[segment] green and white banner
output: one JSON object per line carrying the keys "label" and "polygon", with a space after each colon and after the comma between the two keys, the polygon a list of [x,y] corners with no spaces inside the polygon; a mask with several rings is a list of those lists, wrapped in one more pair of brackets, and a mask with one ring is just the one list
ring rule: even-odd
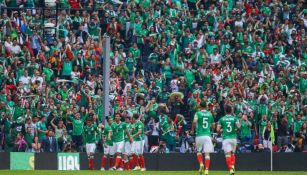
{"label": "green and white banner", "polygon": [[58,153],[58,170],[80,170],[80,162],[79,153]]}
{"label": "green and white banner", "polygon": [[10,155],[10,169],[13,170],[34,170],[35,168],[35,158],[34,153],[16,152],[11,152]]}

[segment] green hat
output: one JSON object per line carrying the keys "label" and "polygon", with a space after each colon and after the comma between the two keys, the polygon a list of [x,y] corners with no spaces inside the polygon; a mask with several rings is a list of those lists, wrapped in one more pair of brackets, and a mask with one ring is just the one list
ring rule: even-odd
{"label": "green hat", "polygon": [[22,117],[18,117],[16,121],[17,121],[18,124],[22,123],[24,120]]}

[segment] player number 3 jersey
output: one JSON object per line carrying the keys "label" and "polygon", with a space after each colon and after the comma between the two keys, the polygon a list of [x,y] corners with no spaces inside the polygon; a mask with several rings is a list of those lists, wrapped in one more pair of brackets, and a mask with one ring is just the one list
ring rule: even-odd
{"label": "player number 3 jersey", "polygon": [[222,135],[223,139],[236,139],[237,137],[237,123],[239,122],[237,118],[233,116],[229,115],[226,115],[219,120],[218,125],[220,125],[223,130]]}

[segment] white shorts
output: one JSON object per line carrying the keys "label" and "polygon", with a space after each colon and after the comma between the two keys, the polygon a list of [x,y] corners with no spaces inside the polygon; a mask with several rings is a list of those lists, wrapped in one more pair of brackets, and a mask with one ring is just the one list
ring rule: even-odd
{"label": "white shorts", "polygon": [[104,147],[104,155],[108,155],[113,156],[115,154],[114,147],[115,146],[111,146],[107,145],[108,146]]}
{"label": "white shorts", "polygon": [[96,148],[96,144],[94,143],[87,143],[86,146],[86,152],[89,156],[90,153],[95,153]]}
{"label": "white shorts", "polygon": [[114,151],[117,153],[123,153],[124,147],[124,141],[120,141],[122,142],[115,142],[113,143],[114,147]]}
{"label": "white shorts", "polygon": [[139,141],[133,141],[132,145],[132,149],[131,150],[132,154],[141,155],[143,154],[144,150],[145,141],[143,140]]}
{"label": "white shorts", "polygon": [[214,148],[211,137],[207,136],[198,136],[200,137],[196,137],[196,147],[198,152],[205,153],[212,153],[214,152]]}
{"label": "white shorts", "polygon": [[130,156],[131,154],[132,144],[129,142],[125,142],[125,144],[123,154]]}
{"label": "white shorts", "polygon": [[234,152],[233,153],[236,151],[237,141],[236,139],[225,139],[224,141],[223,139],[222,145],[223,143],[223,147],[224,153]]}

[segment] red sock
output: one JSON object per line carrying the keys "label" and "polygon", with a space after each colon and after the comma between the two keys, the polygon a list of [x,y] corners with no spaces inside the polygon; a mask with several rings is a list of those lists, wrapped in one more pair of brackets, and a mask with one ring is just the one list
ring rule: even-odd
{"label": "red sock", "polygon": [[232,162],[231,157],[226,157],[226,161],[229,171],[232,167]]}
{"label": "red sock", "polygon": [[107,158],[108,157],[104,156],[102,158],[101,164],[101,168],[105,168],[106,160],[107,162]]}
{"label": "red sock", "polygon": [[88,161],[88,166],[90,170],[93,170],[93,167],[94,163],[93,158],[89,158]]}
{"label": "red sock", "polygon": [[94,158],[91,158],[91,170],[95,169],[94,168]]}
{"label": "red sock", "polygon": [[210,159],[205,159],[205,167],[208,171],[209,170],[210,164]]}
{"label": "red sock", "polygon": [[235,154],[232,154],[231,159],[233,167],[234,166],[236,161],[236,157]]}
{"label": "red sock", "polygon": [[130,170],[129,160],[125,160],[124,162],[125,166],[125,170]]}
{"label": "red sock", "polygon": [[115,166],[116,168],[120,167],[121,163],[121,158],[122,157],[118,156],[116,158]]}
{"label": "red sock", "polygon": [[133,155],[133,161],[135,166],[139,166],[138,157],[137,155]]}
{"label": "red sock", "polygon": [[203,155],[201,154],[197,154],[197,159],[199,163],[199,164],[203,164]]}
{"label": "red sock", "polygon": [[91,167],[91,160],[92,159],[88,158],[88,168],[90,171]]}
{"label": "red sock", "polygon": [[141,168],[145,168],[145,163],[144,156],[142,155],[140,156],[139,157],[139,163]]}
{"label": "red sock", "polygon": [[123,168],[124,168],[125,162],[124,164],[124,160],[121,160],[121,164],[120,167]]}
{"label": "red sock", "polygon": [[133,169],[134,163],[133,158],[131,156],[129,159],[129,165],[131,169]]}
{"label": "red sock", "polygon": [[111,156],[109,158],[109,165],[111,169],[114,165],[114,158],[115,157]]}

